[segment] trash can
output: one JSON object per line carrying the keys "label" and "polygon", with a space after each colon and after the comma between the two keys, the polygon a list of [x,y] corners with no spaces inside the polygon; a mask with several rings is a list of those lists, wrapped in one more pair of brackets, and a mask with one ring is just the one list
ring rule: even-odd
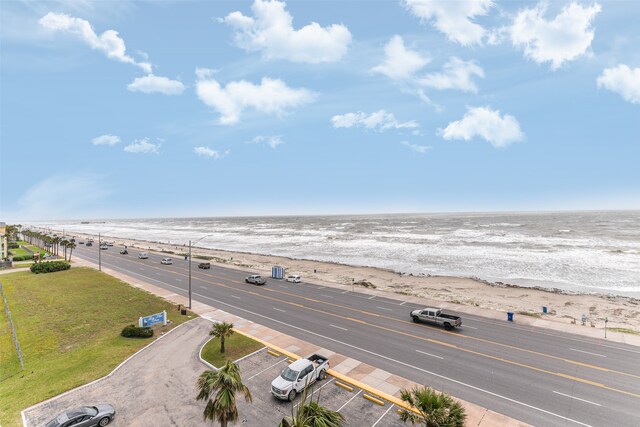
{"label": "trash can", "polygon": [[543,313],[546,314],[548,313],[548,308],[545,306],[543,306],[542,309]]}
{"label": "trash can", "polygon": [[185,315],[187,314],[187,310],[183,308],[182,310],[181,308],[181,315]]}
{"label": "trash can", "polygon": [[513,321],[513,317],[514,313],[512,312],[507,312],[507,320],[512,322]]}

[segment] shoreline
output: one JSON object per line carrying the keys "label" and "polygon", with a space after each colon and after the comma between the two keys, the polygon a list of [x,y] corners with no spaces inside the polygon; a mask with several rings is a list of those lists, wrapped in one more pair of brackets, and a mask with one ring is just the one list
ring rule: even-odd
{"label": "shoreline", "polygon": [[[476,277],[463,277],[399,273],[388,269],[347,265],[333,262],[327,262],[235,251],[230,251],[192,246],[192,258],[206,260],[212,263],[240,270],[249,271],[271,277],[271,266],[283,266],[287,274],[296,274],[302,276],[303,281],[320,282],[329,286],[356,286],[382,292],[390,296],[395,294],[429,299],[429,303],[449,310],[464,311],[467,307],[491,310],[490,317],[503,318],[509,310],[519,316],[538,318],[560,323],[580,325],[582,316],[587,315],[586,327],[603,328],[607,318],[607,328],[621,328],[640,332],[640,299],[633,297],[596,293],[586,293],[555,288],[529,287],[489,281]],[[106,236],[106,240],[141,250],[149,250],[176,256],[183,256],[188,253],[188,246],[143,240]],[[97,236],[76,232],[77,236],[98,238]],[[543,307],[547,307],[547,313],[543,314]]]}

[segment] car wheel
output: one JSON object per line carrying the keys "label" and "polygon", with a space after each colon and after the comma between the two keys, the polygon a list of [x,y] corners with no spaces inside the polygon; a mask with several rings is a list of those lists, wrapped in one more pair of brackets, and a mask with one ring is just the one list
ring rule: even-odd
{"label": "car wheel", "polygon": [[450,323],[445,323],[444,325],[444,329],[448,331],[452,329],[452,327]]}
{"label": "car wheel", "polygon": [[413,322],[415,323],[419,323],[419,318],[420,317],[416,316],[411,317],[413,318]]}
{"label": "car wheel", "polygon": [[110,423],[110,419],[109,417],[105,417],[101,419],[100,420],[98,424],[101,427],[103,427],[109,424]]}
{"label": "car wheel", "polygon": [[322,380],[326,379],[327,375],[325,370],[323,370],[319,373],[318,378],[318,380]]}
{"label": "car wheel", "polygon": [[291,401],[293,401],[295,399],[296,395],[296,391],[293,389],[292,389],[289,394],[288,396],[288,400]]}

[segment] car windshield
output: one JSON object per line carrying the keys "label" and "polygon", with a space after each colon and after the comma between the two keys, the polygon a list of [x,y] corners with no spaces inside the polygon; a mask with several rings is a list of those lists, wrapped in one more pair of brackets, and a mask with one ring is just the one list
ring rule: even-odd
{"label": "car windshield", "polygon": [[96,407],[84,407],[85,413],[93,417],[97,415],[99,411],[98,410]]}
{"label": "car windshield", "polygon": [[284,379],[288,381],[294,381],[297,379],[299,372],[291,369],[288,367],[282,372],[281,377]]}

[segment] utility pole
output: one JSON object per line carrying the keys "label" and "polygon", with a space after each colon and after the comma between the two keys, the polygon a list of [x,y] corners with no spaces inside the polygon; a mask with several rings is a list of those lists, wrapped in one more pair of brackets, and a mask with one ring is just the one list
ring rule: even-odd
{"label": "utility pole", "polygon": [[188,308],[191,309],[192,307],[192,291],[191,280],[192,276],[191,269],[192,268],[191,263],[192,265],[191,258],[191,249],[192,243],[190,239],[189,241],[189,254],[188,258],[189,266],[189,284],[188,282],[189,288],[188,294],[189,298],[189,303]]}
{"label": "utility pole", "polygon": [[101,271],[101,236],[99,231],[99,239],[97,247],[98,248],[99,258],[99,271]]}

